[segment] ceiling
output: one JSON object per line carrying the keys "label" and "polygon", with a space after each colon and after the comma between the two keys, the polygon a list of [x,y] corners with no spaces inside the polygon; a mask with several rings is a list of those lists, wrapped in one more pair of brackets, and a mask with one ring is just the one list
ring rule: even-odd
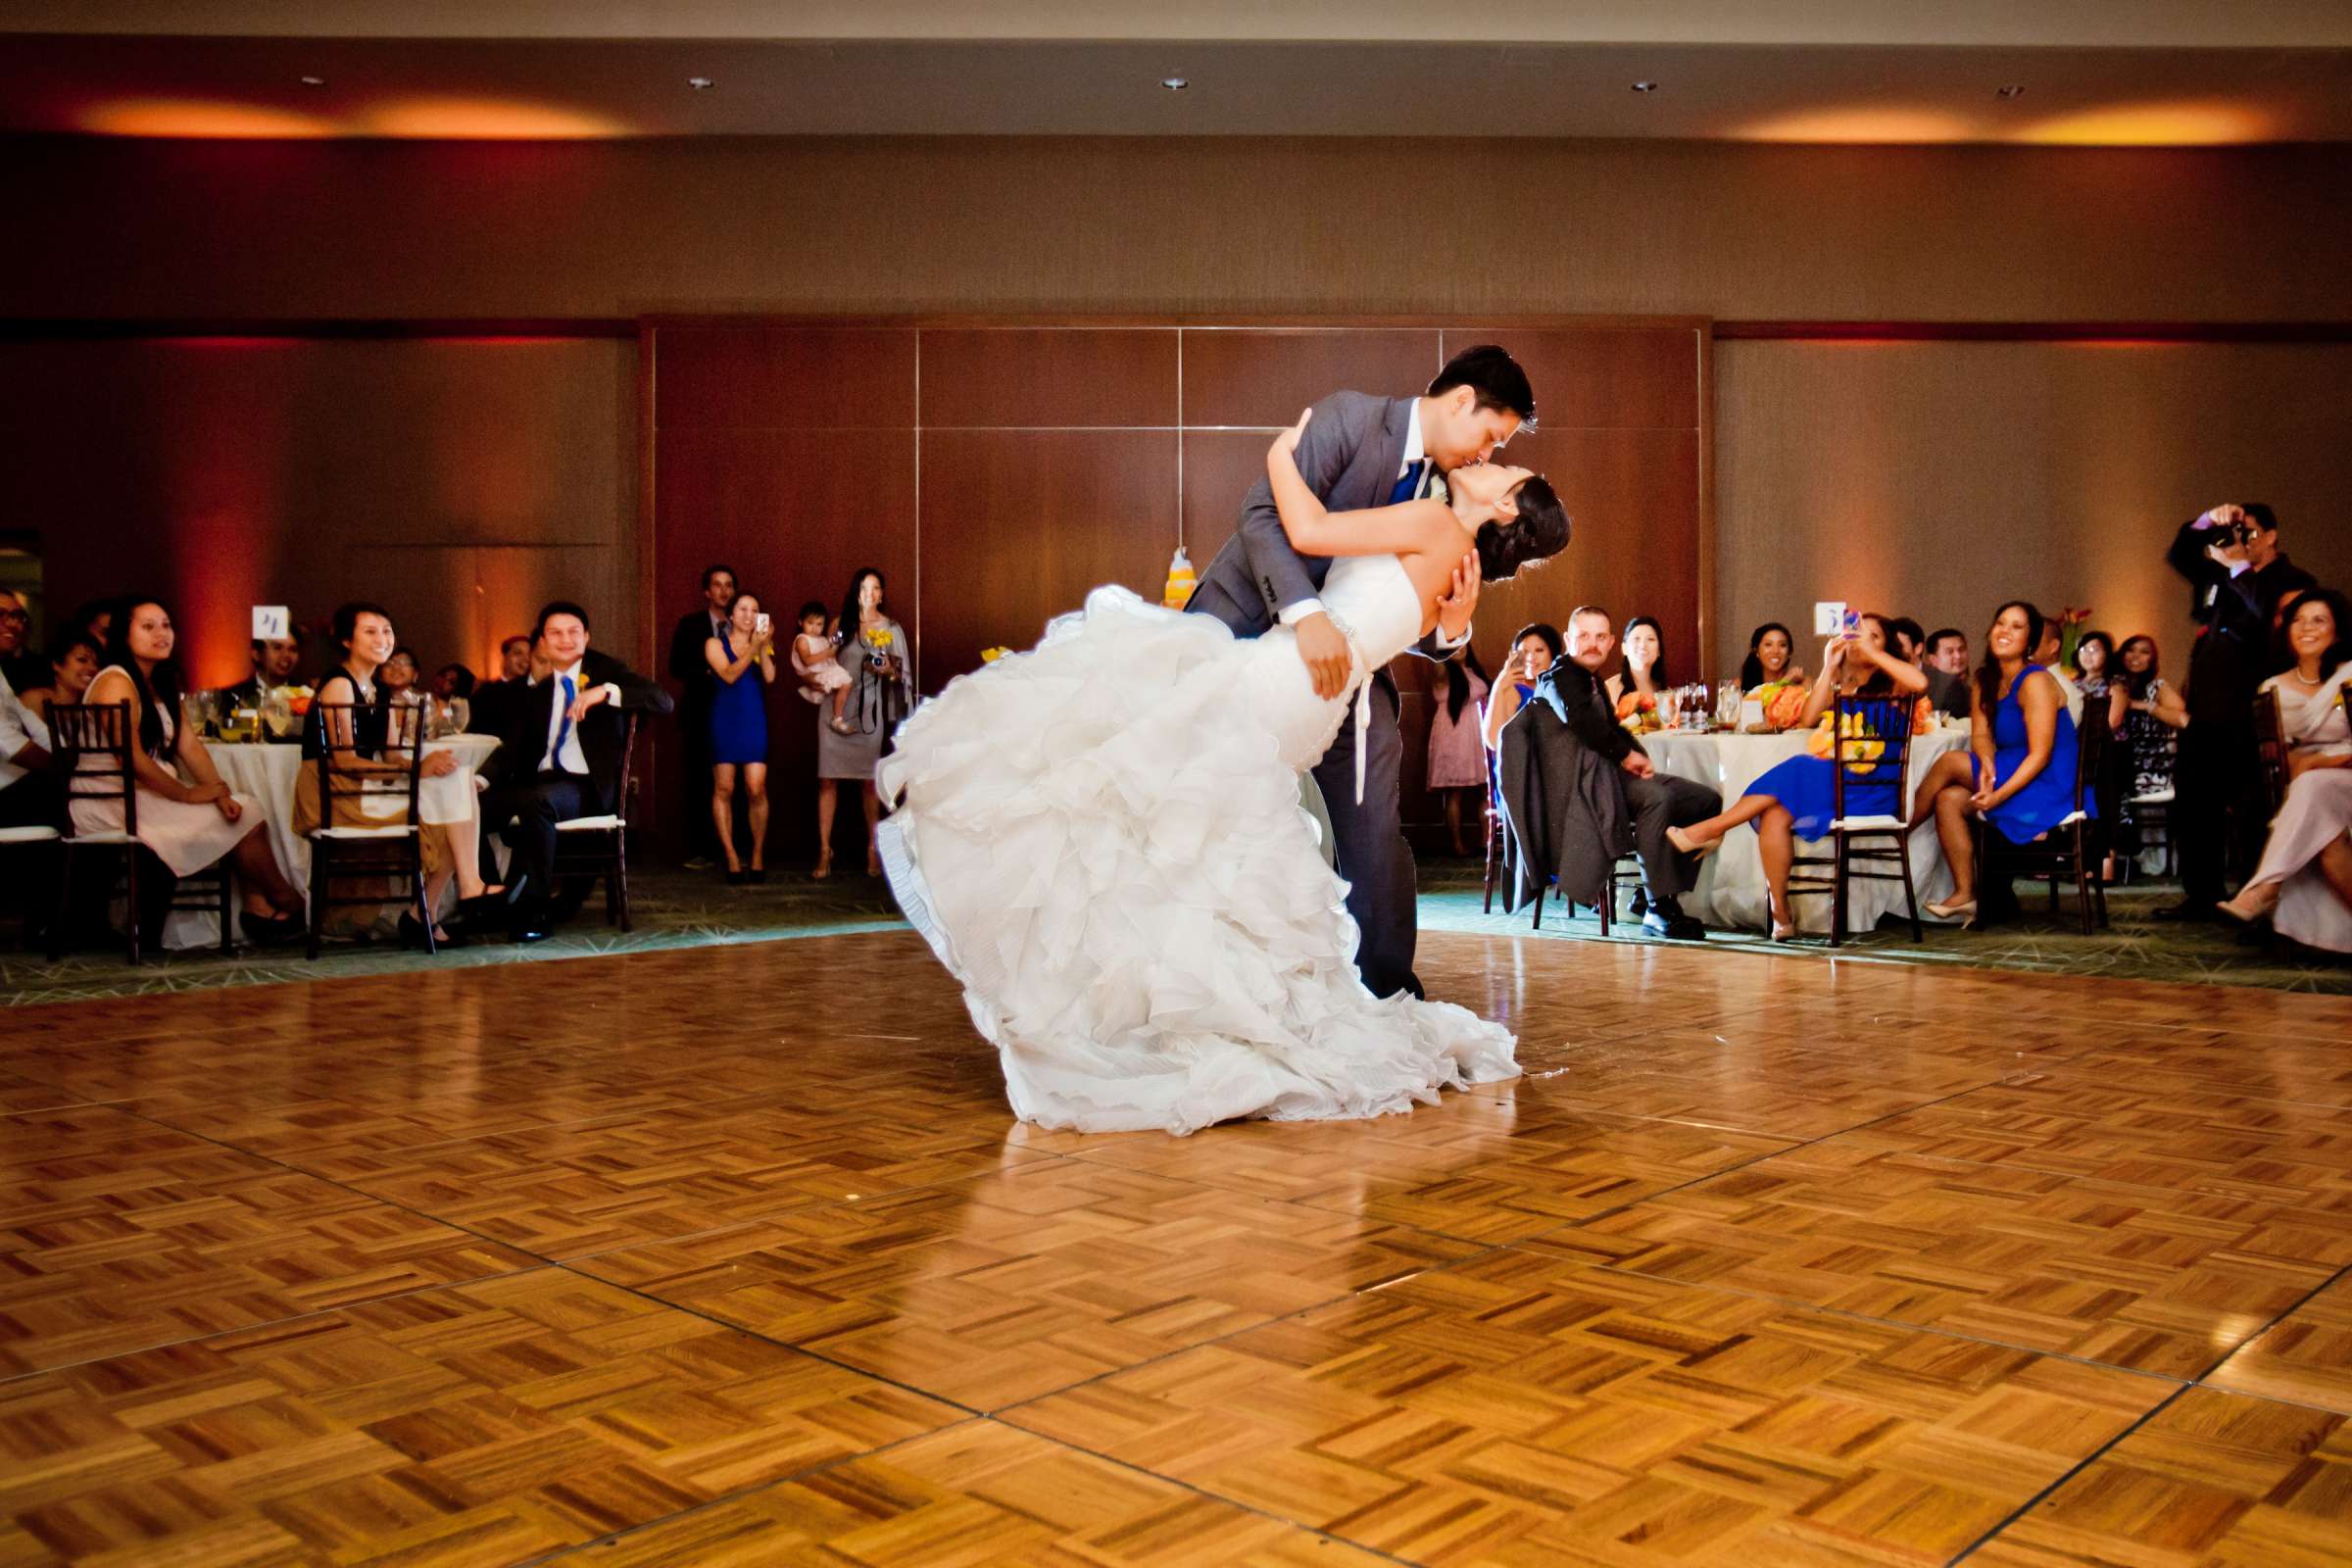
{"label": "ceiling", "polygon": [[16,0],[1,17],[0,132],[171,136],[567,138],[730,134],[1407,135],[1662,138],[1787,142],[2178,145],[2352,141],[2352,0],[1989,0],[1941,6],[1906,0],[1496,0],[1468,21],[1405,0],[1300,0],[1288,4],[1047,0],[1009,7],[915,0],[807,4],[684,0],[662,5],[524,0]]}

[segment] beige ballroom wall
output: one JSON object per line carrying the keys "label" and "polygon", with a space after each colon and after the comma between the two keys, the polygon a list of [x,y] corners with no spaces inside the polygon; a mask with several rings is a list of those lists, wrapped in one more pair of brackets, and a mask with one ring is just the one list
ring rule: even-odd
{"label": "beige ballroom wall", "polygon": [[2352,345],[1718,342],[1716,353],[1717,667],[1728,671],[1744,651],[1747,628],[1771,618],[1807,633],[1814,601],[1835,598],[1967,630],[1975,649],[1997,603],[2024,596],[2047,609],[2089,605],[2096,624],[2118,635],[2151,631],[2179,675],[2190,632],[2185,588],[2162,562],[2174,530],[2192,514],[2223,500],[2268,500],[2278,510],[2286,552],[2329,584],[2352,584],[2352,415],[2342,391],[2352,380]]}
{"label": "beige ballroom wall", "polygon": [[[0,200],[20,221],[0,256],[0,480],[10,528],[41,533],[57,599],[153,572],[179,552],[234,551],[268,591],[310,609],[362,586],[414,596],[407,618],[436,646],[477,651],[523,600],[559,586],[590,596],[605,643],[642,651],[653,632],[634,598],[638,463],[633,343],[313,340],[240,354],[26,335],[118,330],[144,322],[510,320],[622,332],[639,313],[1308,314],[1338,318],[1683,312],[1726,320],[2302,322],[2342,319],[2352,238],[2352,160],[2333,147],[2185,151],[1781,147],[1658,142],[864,139],[491,144],[169,142],[40,138],[0,141]],[[1835,346],[1727,340],[1718,346],[1719,625],[1800,614],[1830,577],[1813,532],[1867,500],[1886,570],[1916,574],[1913,609],[1974,619],[2006,585],[2180,624],[2148,548],[2165,522],[2221,494],[2267,490],[2303,538],[2341,526],[2344,347]],[[2052,534],[2046,518],[2081,514],[2099,528]]]}
{"label": "beige ballroom wall", "polygon": [[1211,313],[1701,315],[1722,318],[2317,320],[2341,317],[2352,237],[2352,161],[2336,146],[2220,150],[1816,147],[1620,141],[1070,138],[700,139],[567,143],[164,142],[89,138],[0,141],[0,211],[31,216],[0,250],[0,316],[44,318],[633,317],[643,314],[951,311]]}

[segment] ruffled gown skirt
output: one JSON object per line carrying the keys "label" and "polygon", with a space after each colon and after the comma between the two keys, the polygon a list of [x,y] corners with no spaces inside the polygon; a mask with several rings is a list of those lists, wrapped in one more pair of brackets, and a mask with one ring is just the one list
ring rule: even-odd
{"label": "ruffled gown skirt", "polygon": [[1515,1076],[1512,1035],[1453,1004],[1369,994],[1352,964],[1358,935],[1298,799],[1298,773],[1328,749],[1348,705],[1316,700],[1288,631],[1241,642],[1211,617],[1172,612],[1108,587],[1052,626],[1040,647],[958,679],[907,720],[878,776],[897,808],[881,829],[881,858],[903,909],[961,984],[974,1025],[998,1048],[1013,1111],[1033,1124],[1085,1131],[1162,1129],[1178,1135],[1232,1118],[1354,1118],[1407,1110],[1445,1089]]}

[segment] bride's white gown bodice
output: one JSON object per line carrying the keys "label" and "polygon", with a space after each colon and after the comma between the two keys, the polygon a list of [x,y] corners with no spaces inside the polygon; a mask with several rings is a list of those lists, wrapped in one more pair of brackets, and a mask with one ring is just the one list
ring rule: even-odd
{"label": "bride's white gown bodice", "polygon": [[[1449,1004],[1369,996],[1352,965],[1357,933],[1298,800],[1298,774],[1321,758],[1350,709],[1349,699],[1319,700],[1287,627],[1245,642],[1210,617],[1170,612],[1106,587],[1052,625],[1037,648],[957,679],[906,721],[877,777],[896,809],[881,832],[883,858],[902,907],[963,986],[974,1023],[998,1047],[1014,1111],[1034,1123],[1091,1131],[1159,1128],[1182,1134],[1231,1117],[1354,1117],[1408,1109],[1446,1088],[1514,1076],[1512,1036]],[[1356,648],[1352,693],[1420,636],[1423,606],[1398,559],[1382,555],[1335,562],[1319,597]]]}

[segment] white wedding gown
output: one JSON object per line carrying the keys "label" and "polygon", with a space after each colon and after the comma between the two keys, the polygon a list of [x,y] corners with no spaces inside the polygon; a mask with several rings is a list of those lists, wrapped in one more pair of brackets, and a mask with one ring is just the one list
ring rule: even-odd
{"label": "white wedding gown", "polygon": [[[1168,611],[1107,586],[1051,625],[1039,647],[959,678],[906,720],[877,776],[896,812],[881,825],[881,856],[902,907],[961,984],[975,1025],[999,1050],[1012,1108],[1023,1121],[1083,1131],[1160,1129],[1181,1135],[1230,1118],[1356,1118],[1435,1102],[1440,1089],[1514,1077],[1514,1037],[1456,1005],[1366,992],[1352,962],[1358,935],[1298,799],[1298,774],[1322,757],[1350,711],[1349,700],[1318,700],[1289,629],[1239,641],[1215,618]],[[1398,559],[1384,555],[1335,562],[1320,598],[1356,646],[1355,686],[1419,638],[1422,606]]]}

